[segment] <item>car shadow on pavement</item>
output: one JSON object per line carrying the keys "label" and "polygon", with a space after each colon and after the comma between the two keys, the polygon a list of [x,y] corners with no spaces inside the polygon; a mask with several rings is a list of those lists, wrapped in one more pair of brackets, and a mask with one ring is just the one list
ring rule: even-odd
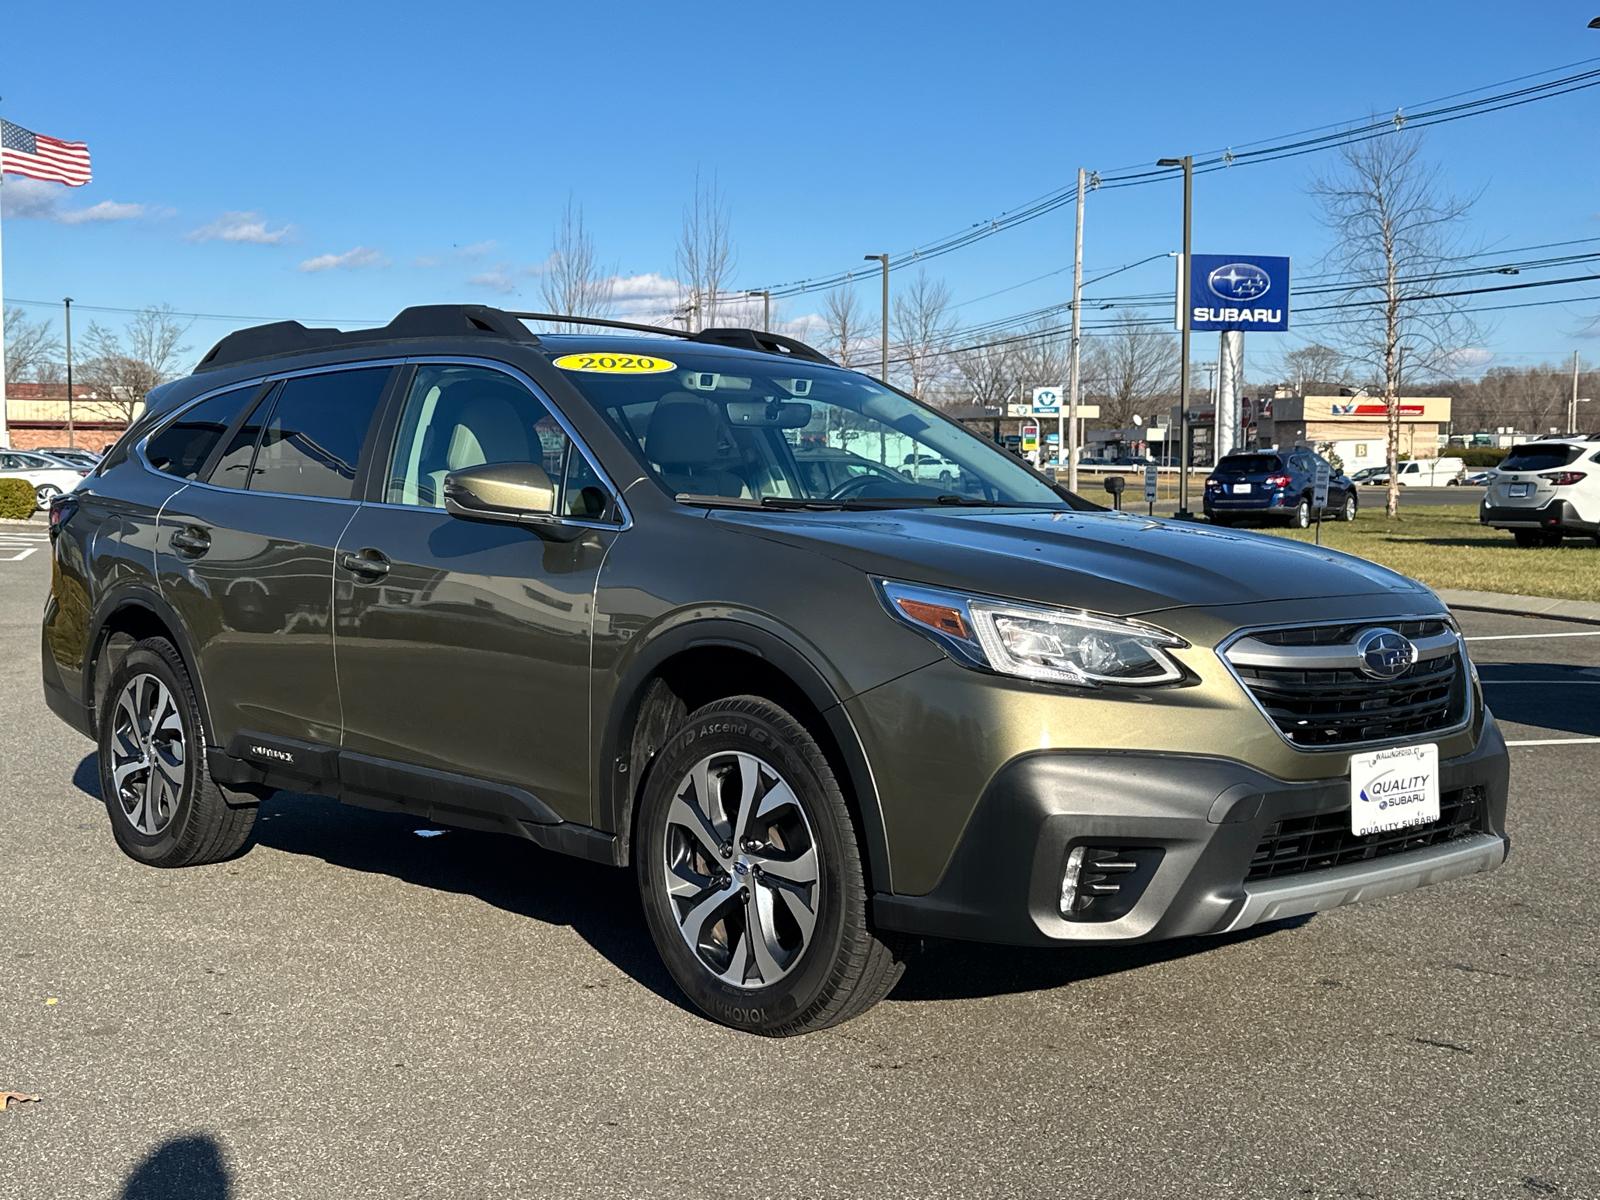
{"label": "car shadow on pavement", "polygon": [[[516,837],[451,828],[445,836],[417,837],[418,829],[444,829],[412,816],[354,807],[323,796],[279,791],[263,803],[244,857],[257,845],[316,858],[346,869],[387,875],[417,886],[472,896],[508,912],[550,924],[569,926],[601,955],[646,988],[684,1010],[695,1011],[672,980],[654,949],[631,872],[551,852]],[[101,804],[97,754],[89,754],[78,765],[72,782]]]}
{"label": "car shadow on pavement", "polygon": [[1314,913],[1261,925],[1233,934],[1189,938],[1127,946],[1022,947],[926,938],[921,951],[908,961],[906,972],[888,998],[894,1001],[927,1001],[977,998],[1047,990],[1214,951],[1226,945],[1252,940],[1307,925]]}
{"label": "car shadow on pavement", "polygon": [[194,1135],[169,1140],[148,1154],[128,1177],[119,1196],[119,1200],[229,1200],[235,1194],[230,1173],[220,1146],[212,1137],[204,1135]]}
{"label": "car shadow on pavement", "polygon": [[1477,663],[1488,704],[1497,721],[1584,736],[1600,736],[1600,668],[1556,663]]}

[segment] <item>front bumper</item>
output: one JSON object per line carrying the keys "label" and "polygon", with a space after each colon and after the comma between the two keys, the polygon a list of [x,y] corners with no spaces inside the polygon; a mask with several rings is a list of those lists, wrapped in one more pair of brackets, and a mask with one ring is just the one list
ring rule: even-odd
{"label": "front bumper", "polygon": [[1491,527],[1505,529],[1535,529],[1592,534],[1600,532],[1600,524],[1582,520],[1576,509],[1569,501],[1558,499],[1539,507],[1492,506],[1486,503],[1480,506],[1480,523]]}
{"label": "front bumper", "polygon": [[[935,889],[923,896],[876,894],[873,915],[881,927],[913,933],[1025,945],[1153,940],[1225,932],[1496,868],[1510,851],[1504,823],[1509,769],[1506,747],[1491,716],[1485,714],[1481,737],[1472,753],[1441,762],[1441,793],[1477,786],[1486,790],[1481,830],[1448,842],[1341,866],[1246,884],[1251,861],[1269,827],[1280,821],[1342,811],[1350,806],[1346,777],[1299,783],[1274,778],[1232,760],[1199,756],[1046,750],[1014,760],[995,777],[969,823],[949,867]],[[1160,849],[1160,859],[1133,908],[1113,921],[1067,921],[1058,909],[1062,872],[1073,846],[1088,844]]]}

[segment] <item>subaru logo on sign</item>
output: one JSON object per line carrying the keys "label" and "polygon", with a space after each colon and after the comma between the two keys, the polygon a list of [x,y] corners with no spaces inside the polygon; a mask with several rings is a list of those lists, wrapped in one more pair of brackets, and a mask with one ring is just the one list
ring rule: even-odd
{"label": "subaru logo on sign", "polygon": [[1401,675],[1417,661],[1416,649],[1413,643],[1393,630],[1380,628],[1365,631],[1356,642],[1356,652],[1361,662],[1361,669],[1372,678],[1391,681]]}
{"label": "subaru logo on sign", "polygon": [[1266,294],[1271,289],[1271,279],[1265,270],[1252,264],[1237,262],[1227,264],[1212,271],[1207,278],[1208,288],[1217,296],[1225,300],[1242,301],[1254,300]]}

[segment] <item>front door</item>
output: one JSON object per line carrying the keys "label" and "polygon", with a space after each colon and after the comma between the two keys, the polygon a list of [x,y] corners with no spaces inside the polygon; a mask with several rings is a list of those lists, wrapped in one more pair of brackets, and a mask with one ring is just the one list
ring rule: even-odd
{"label": "front door", "polygon": [[[346,751],[523,787],[568,820],[590,825],[589,669],[593,598],[598,572],[613,538],[613,500],[576,445],[539,398],[520,381],[491,367],[419,365],[402,407],[381,501],[364,505],[341,538],[336,569],[336,641]],[[546,541],[527,528],[454,518],[443,509],[442,482],[448,471],[493,462],[538,462],[560,486],[557,510],[573,522],[571,541]]]}
{"label": "front door", "polygon": [[291,377],[258,405],[236,430],[205,475],[172,498],[161,512],[157,537],[157,567],[163,594],[179,613],[194,644],[216,742],[225,747],[236,732],[246,730],[329,746],[338,745],[341,720],[333,654],[331,611],[334,548],[357,509],[355,487],[369,430],[392,368],[379,367]]}

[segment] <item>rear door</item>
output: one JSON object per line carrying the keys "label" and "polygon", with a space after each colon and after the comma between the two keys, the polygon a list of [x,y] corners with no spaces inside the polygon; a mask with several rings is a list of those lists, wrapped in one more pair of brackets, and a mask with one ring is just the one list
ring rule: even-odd
{"label": "rear door", "polygon": [[339,743],[341,719],[333,655],[332,600],[333,553],[339,537],[358,509],[356,485],[369,456],[371,430],[394,366],[380,365],[299,374],[283,379],[232,427],[224,448],[210,456],[198,479],[169,501],[160,516],[157,538],[157,566],[163,594],[178,612],[193,640],[217,744],[225,747],[242,730],[332,747]]}
{"label": "rear door", "polygon": [[[618,529],[615,496],[554,411],[519,378],[486,365],[422,363],[405,391],[384,472],[341,540],[335,573],[337,648],[344,720],[342,768],[359,769],[358,755],[507,784],[529,791],[566,820],[590,824],[589,682],[593,600],[598,573]],[[558,509],[570,523],[571,541],[546,541],[526,527],[453,518],[443,509],[442,482],[447,472],[484,462],[537,462],[560,483]]]}

